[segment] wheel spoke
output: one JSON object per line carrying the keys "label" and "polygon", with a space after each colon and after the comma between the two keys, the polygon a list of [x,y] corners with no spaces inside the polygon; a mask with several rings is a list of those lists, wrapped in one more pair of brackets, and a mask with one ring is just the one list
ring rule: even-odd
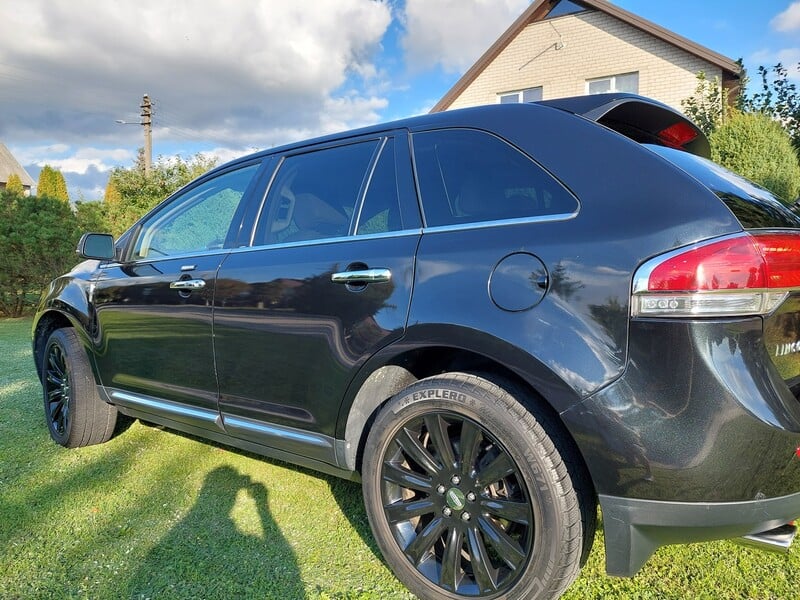
{"label": "wheel spoke", "polygon": [[462,476],[467,477],[471,475],[480,449],[480,445],[483,437],[479,428],[471,423],[463,420],[460,439],[461,470]]}
{"label": "wheel spoke", "polygon": [[490,570],[491,564],[490,559],[481,535],[476,527],[470,527],[468,531],[468,541],[470,560],[474,577],[482,593],[486,593],[496,591],[498,586]]}
{"label": "wheel spoke", "polygon": [[444,589],[455,592],[458,586],[458,581],[461,569],[461,552],[463,544],[463,534],[458,527],[451,527],[448,532],[444,555],[442,559],[442,565],[439,584]]}
{"label": "wheel spoke", "polygon": [[501,452],[498,456],[491,461],[487,466],[478,469],[477,480],[479,485],[486,486],[496,482],[516,472],[516,468],[512,460],[505,452]]}
{"label": "wheel spoke", "polygon": [[57,347],[53,347],[48,358],[48,364],[50,365],[51,369],[59,378],[63,378],[65,370],[63,357],[61,353]]}
{"label": "wheel spoke", "polygon": [[429,553],[433,546],[438,540],[446,529],[446,525],[442,517],[436,517],[428,524],[404,550],[405,553],[415,566],[418,566],[422,561],[425,555]]}
{"label": "wheel spoke", "polygon": [[479,527],[481,532],[489,543],[496,551],[500,557],[511,569],[516,570],[526,558],[526,553],[523,548],[502,529],[491,520],[484,517],[479,517]]}
{"label": "wheel spoke", "polygon": [[415,462],[427,472],[432,475],[439,473],[442,468],[431,455],[422,445],[415,435],[406,428],[403,428],[400,433],[396,436],[395,440],[406,455]]}
{"label": "wheel spoke", "polygon": [[531,506],[526,502],[517,502],[500,499],[489,499],[481,501],[481,506],[486,512],[503,519],[525,525],[530,525],[532,521]]}
{"label": "wheel spoke", "polygon": [[424,421],[431,438],[432,445],[444,468],[449,468],[451,469],[455,467],[455,458],[448,432],[448,423],[441,415],[437,414],[425,416]]}
{"label": "wheel spoke", "polygon": [[433,513],[435,509],[434,503],[428,499],[423,500],[403,501],[390,504],[384,506],[384,511],[387,519],[391,525],[401,523],[423,515]]}
{"label": "wheel spoke", "polygon": [[430,477],[410,471],[390,462],[385,462],[382,474],[383,480],[398,485],[403,488],[414,490],[425,493],[431,492],[432,488],[432,481]]}

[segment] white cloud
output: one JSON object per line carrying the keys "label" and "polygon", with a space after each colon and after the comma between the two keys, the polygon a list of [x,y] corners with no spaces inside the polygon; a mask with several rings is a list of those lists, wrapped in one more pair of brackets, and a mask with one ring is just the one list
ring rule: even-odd
{"label": "white cloud", "polygon": [[787,8],[772,19],[770,23],[773,28],[780,32],[790,32],[800,29],[800,1],[794,1]]}
{"label": "white cloud", "polygon": [[795,81],[800,81],[800,70],[798,70],[798,63],[800,63],[800,47],[791,47],[778,50],[765,49],[761,49],[749,56],[747,61],[749,74],[752,80],[756,81],[756,85],[760,85],[760,77],[757,72],[757,67],[762,66],[767,67],[770,73],[770,78],[772,75],[772,67],[780,63],[786,69],[788,79]]}
{"label": "white cloud", "polygon": [[351,77],[374,78],[379,72],[371,62],[392,19],[386,0],[316,0],[313,4],[267,0],[256,3],[218,0],[110,2],[99,0],[4,0],[0,5],[0,86],[0,139],[45,137],[74,145],[91,138],[93,145],[129,140],[134,145],[141,137],[141,128],[116,126],[114,119],[138,120],[138,105],[144,92],[155,100],[155,123],[164,130],[189,132],[197,139],[210,139],[230,145],[265,145],[276,131],[290,128],[315,132],[325,130],[330,120],[322,113],[331,102],[336,103],[337,90]]}
{"label": "white cloud", "polygon": [[529,5],[530,0],[407,0],[403,18],[406,30],[403,43],[409,66],[412,70],[424,70],[438,64],[447,71],[465,71],[498,38]]}

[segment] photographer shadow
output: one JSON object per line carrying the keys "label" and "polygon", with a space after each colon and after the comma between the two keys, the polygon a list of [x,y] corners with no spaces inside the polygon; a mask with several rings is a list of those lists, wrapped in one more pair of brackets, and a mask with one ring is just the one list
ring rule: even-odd
{"label": "photographer shadow", "polygon": [[[295,555],[269,512],[267,488],[230,467],[224,466],[215,469],[207,475],[194,505],[186,516],[170,530],[148,554],[129,583],[128,598],[275,598],[305,598],[305,590]],[[234,510],[240,493],[246,494],[246,502],[254,504],[258,519],[247,521],[244,532],[234,519]]]}

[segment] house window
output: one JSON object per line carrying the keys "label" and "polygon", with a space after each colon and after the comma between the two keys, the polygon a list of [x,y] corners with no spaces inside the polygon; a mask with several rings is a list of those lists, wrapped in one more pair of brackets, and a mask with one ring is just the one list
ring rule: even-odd
{"label": "house window", "polygon": [[578,2],[573,2],[570,0],[563,0],[557,2],[544,18],[547,19],[554,18],[571,14],[574,14],[588,10],[587,8]]}
{"label": "house window", "polygon": [[510,103],[531,102],[540,101],[542,100],[542,86],[498,94],[499,103],[503,104]]}
{"label": "house window", "polygon": [[588,95],[615,92],[638,93],[639,76],[638,72],[616,75],[593,79],[586,80],[586,91]]}

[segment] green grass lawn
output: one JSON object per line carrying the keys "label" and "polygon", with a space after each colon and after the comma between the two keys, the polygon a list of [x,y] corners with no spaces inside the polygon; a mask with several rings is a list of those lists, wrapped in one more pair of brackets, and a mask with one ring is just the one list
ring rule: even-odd
{"label": "green grass lawn", "polygon": [[[0,599],[57,598],[203,598],[346,599],[410,598],[379,557],[368,527],[358,485],[191,438],[137,422],[105,445],[70,451],[51,443],[43,417],[39,386],[33,370],[29,340],[30,320],[0,320]],[[603,539],[599,531],[588,563],[565,599],[800,599],[800,546],[785,556],[750,550],[728,542],[661,548],[634,579],[612,579],[603,574]]]}

